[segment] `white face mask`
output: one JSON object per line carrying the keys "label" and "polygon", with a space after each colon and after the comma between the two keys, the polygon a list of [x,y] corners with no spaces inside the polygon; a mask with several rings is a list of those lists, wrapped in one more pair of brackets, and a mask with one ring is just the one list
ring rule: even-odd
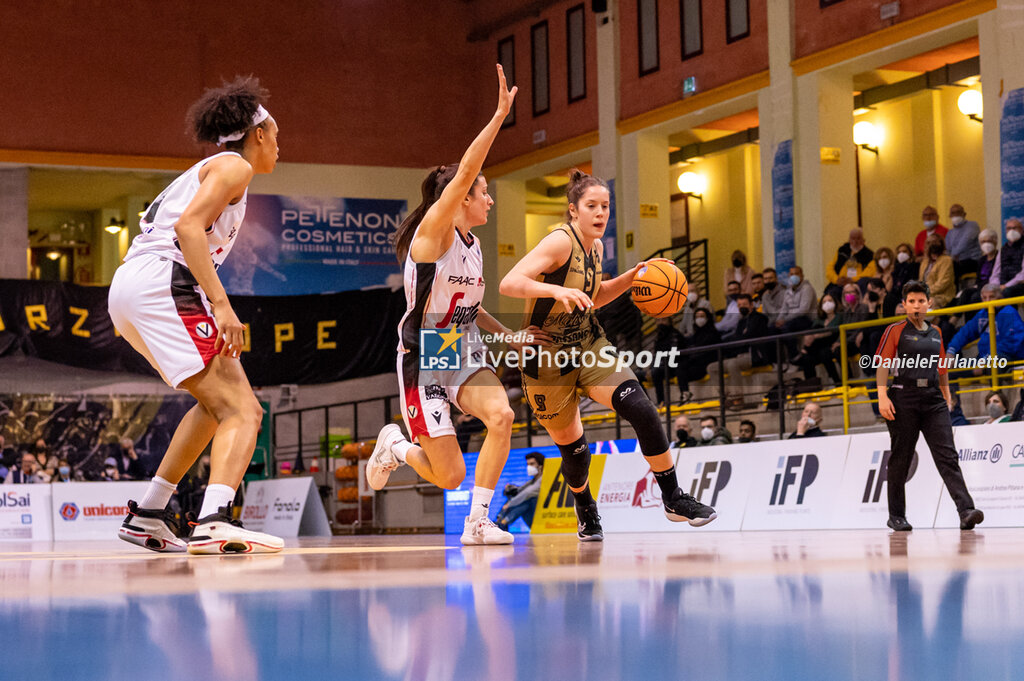
{"label": "white face mask", "polygon": [[835,309],[835,303],[831,301],[826,301],[822,303],[822,308],[825,313],[828,314],[832,313]]}
{"label": "white face mask", "polygon": [[882,258],[878,260],[878,266],[882,269],[886,269],[891,264],[891,260],[888,258]]}
{"label": "white face mask", "polygon": [[688,293],[687,297],[687,301],[692,304],[696,303],[698,299],[698,294],[692,291]]}
{"label": "white face mask", "polygon": [[709,427],[703,427],[701,431],[701,435],[704,440],[710,440],[714,435],[714,430]]}
{"label": "white face mask", "polygon": [[958,227],[965,222],[965,218],[960,216],[951,216],[951,222],[954,227]]}
{"label": "white face mask", "polygon": [[694,322],[696,326],[701,327],[705,326],[707,322],[707,317],[703,316],[695,318]]}
{"label": "white face mask", "polygon": [[532,477],[536,476],[539,471],[538,467],[528,463],[527,468],[527,472],[528,476]]}
{"label": "white face mask", "polygon": [[1021,233],[1016,229],[1009,229],[1006,234],[1007,240],[1011,243],[1018,241],[1021,237]]}
{"label": "white face mask", "polygon": [[923,225],[926,230],[930,231],[934,229],[938,221],[932,220],[924,220]]}
{"label": "white face mask", "polygon": [[901,251],[896,255],[898,263],[903,263],[907,262],[910,258],[910,254],[905,251]]}
{"label": "white face mask", "polygon": [[980,246],[982,252],[987,255],[993,253],[996,249],[995,243],[987,242],[983,242]]}
{"label": "white face mask", "polygon": [[816,420],[812,417],[808,417],[807,420],[807,424],[808,428],[814,428],[817,424]]}

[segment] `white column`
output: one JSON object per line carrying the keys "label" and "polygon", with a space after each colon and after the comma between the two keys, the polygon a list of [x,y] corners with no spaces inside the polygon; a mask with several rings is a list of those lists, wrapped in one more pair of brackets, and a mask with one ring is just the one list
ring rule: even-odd
{"label": "white column", "polygon": [[0,169],[0,242],[3,246],[0,250],[0,278],[17,279],[26,279],[28,275],[27,255],[29,246],[28,233],[28,167]]}
{"label": "white column", "polygon": [[508,315],[523,311],[523,300],[499,296],[498,289],[501,279],[526,253],[526,186],[523,180],[490,180],[488,189],[495,201],[489,220],[487,230],[478,230],[485,237],[482,241],[485,273],[488,278],[485,291],[484,306],[490,313],[504,313],[503,322],[512,329]]}
{"label": "white column", "polygon": [[[653,133],[637,132],[621,137],[621,172],[616,184],[618,207],[618,241],[621,255],[619,260],[620,270],[627,269],[657,250],[671,245],[670,187],[669,164],[669,146],[667,136]],[[641,217],[641,204],[657,206],[657,216]],[[633,234],[632,248],[627,245],[628,234]]]}

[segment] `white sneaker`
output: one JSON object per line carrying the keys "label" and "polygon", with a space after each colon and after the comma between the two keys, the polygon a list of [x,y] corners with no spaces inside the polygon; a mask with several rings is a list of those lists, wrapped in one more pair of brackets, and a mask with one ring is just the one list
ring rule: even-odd
{"label": "white sneaker", "polygon": [[186,552],[186,541],[178,537],[176,522],[171,512],[166,509],[140,509],[135,501],[129,500],[128,505],[129,513],[118,530],[119,538],[130,543],[158,552]]}
{"label": "white sneaker", "polygon": [[402,465],[391,450],[391,446],[395,443],[405,439],[401,429],[397,424],[389,424],[380,429],[374,450],[366,464],[366,476],[368,485],[375,490],[381,490],[386,484],[392,471]]}
{"label": "white sneaker", "polygon": [[514,539],[512,534],[499,528],[485,515],[474,520],[468,517],[465,519],[464,531],[461,537],[461,543],[465,545],[497,545],[513,543]]}
{"label": "white sneaker", "polygon": [[284,547],[283,539],[268,534],[244,529],[240,521],[232,519],[229,506],[224,506],[215,513],[200,519],[194,528],[187,546],[188,553],[197,555],[208,554],[243,553],[277,553]]}

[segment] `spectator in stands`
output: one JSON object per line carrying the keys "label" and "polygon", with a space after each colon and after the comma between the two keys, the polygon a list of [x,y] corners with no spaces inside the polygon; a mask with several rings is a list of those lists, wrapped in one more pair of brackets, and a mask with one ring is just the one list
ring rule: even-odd
{"label": "spectator in stands", "polygon": [[806,381],[812,381],[816,376],[816,367],[820,364],[824,367],[830,379],[837,385],[842,381],[836,366],[840,345],[837,331],[841,322],[836,302],[831,295],[826,293],[822,296],[818,306],[818,318],[814,324],[826,330],[822,333],[808,334],[801,339],[801,350],[791,360],[794,365],[802,369]]}
{"label": "spectator in stands", "polygon": [[[674,377],[679,385],[682,393],[683,386],[687,385],[686,366],[686,358],[678,357],[675,367],[667,366],[667,362],[662,362],[651,368],[651,375],[654,385],[658,404],[663,405],[666,401],[666,376],[669,376],[669,380]],[[683,335],[672,323],[671,317],[663,317],[656,320],[655,352],[668,352],[675,348],[685,348],[687,343]]]}
{"label": "spectator in stands", "polygon": [[531,477],[521,485],[506,485],[504,493],[508,500],[502,507],[495,522],[502,529],[507,531],[509,526],[521,517],[529,528],[532,524],[541,485],[544,457],[540,452],[530,452],[525,456],[527,467],[527,474]]}
{"label": "spectator in stands", "polygon": [[120,480],[120,476],[116,459],[115,457],[108,457],[104,463],[104,469],[100,480],[107,481],[116,481]]}
{"label": "spectator in stands", "polygon": [[[698,308],[694,314],[694,335],[688,339],[687,348],[696,348],[717,345],[723,341],[713,322],[712,312],[704,308]],[[686,368],[686,385],[679,385],[685,397],[689,398],[689,382],[703,379],[707,374],[707,368],[709,364],[717,360],[717,353],[713,351],[708,351],[684,355],[681,359]]]}
{"label": "spectator in stands", "polygon": [[764,268],[763,273],[764,283],[765,289],[761,296],[761,310],[768,318],[770,324],[774,326],[778,315],[781,310],[785,293],[785,287],[779,285],[776,270],[772,268]]}
{"label": "spectator in stands", "polygon": [[760,306],[761,297],[765,291],[763,274],[755,271],[751,276],[752,288],[751,297],[756,308]]}
{"label": "spectator in stands", "polygon": [[117,444],[116,451],[113,457],[117,463],[119,479],[124,480],[142,480],[148,477],[141,460],[135,450],[133,441],[130,438],[122,437]]}
{"label": "spectator in stands", "polygon": [[901,295],[902,287],[908,282],[915,279],[918,275],[919,269],[918,263],[915,261],[913,248],[909,244],[904,242],[899,244],[896,248],[896,261],[893,271],[893,290],[899,295]]}
{"label": "spectator in stands", "polygon": [[45,471],[48,469],[55,468],[56,464],[56,459],[55,455],[51,454],[50,449],[43,438],[38,438],[33,447],[32,451],[34,455],[40,471]]}
{"label": "spectator in stands", "polygon": [[726,288],[726,298],[727,304],[722,319],[715,324],[719,332],[725,337],[732,333],[739,321],[739,311],[737,299],[741,292],[740,282],[733,281],[728,284]]}
{"label": "spectator in stands", "polygon": [[983,286],[990,281],[994,271],[994,266],[999,253],[999,240],[998,236],[994,230],[986,228],[979,233],[978,241],[981,254],[979,259],[978,282],[978,286]]}
{"label": "spectator in stands", "polygon": [[862,302],[863,296],[857,284],[851,282],[846,284],[841,291],[842,296],[840,310],[840,323],[842,324],[862,321],[867,318],[867,308]]}
{"label": "spectator in stands", "polygon": [[945,243],[948,253],[954,262],[955,272],[955,279],[958,286],[966,266],[972,265],[976,268],[982,255],[978,241],[980,229],[978,223],[966,219],[966,212],[961,204],[953,204],[949,210],[949,216],[952,226],[945,236]]}
{"label": "spectator in stands", "polygon": [[986,424],[1007,422],[1011,421],[1011,418],[1008,401],[1001,391],[991,391],[987,393],[985,400],[988,418],[982,423]]}
{"label": "spectator in stands", "polygon": [[873,251],[865,245],[863,230],[859,226],[850,230],[847,242],[841,245],[837,250],[836,254],[826,270],[826,276],[832,287],[844,288],[847,283],[859,281],[863,277],[875,277],[876,269]]}
{"label": "spectator in stands", "polygon": [[[727,337],[723,337],[723,341],[730,341],[743,340],[752,341],[762,338],[770,333],[769,324],[767,316],[757,310],[750,295],[741,293],[737,299],[738,310],[740,319],[733,333]],[[750,344],[750,351],[751,366],[757,367],[771,364],[774,360],[774,344]]]}
{"label": "spectator in stands", "polygon": [[933,206],[926,206],[922,212],[923,229],[916,236],[914,250],[915,254],[919,259],[923,259],[926,254],[926,240],[935,235],[943,239],[949,230],[938,222],[938,212]]}
{"label": "spectator in stands", "polygon": [[686,303],[681,311],[682,319],[678,327],[686,338],[693,337],[695,328],[694,323],[694,313],[698,308],[702,308],[710,312],[713,316],[714,310],[710,302],[705,297],[701,296],[697,286],[693,283],[687,296]]}
{"label": "spectator in stands", "polygon": [[757,442],[756,425],[750,420],[745,419],[740,422],[739,431],[739,435],[737,442],[742,443]]}
{"label": "spectator in stands", "polygon": [[674,421],[675,433],[675,439],[672,445],[673,448],[693,447],[698,445],[698,441],[691,435],[691,427],[687,415],[681,415]]}
{"label": "spectator in stands", "polygon": [[0,465],[1,465],[8,469],[14,465],[17,459],[17,453],[15,449],[7,445],[4,436],[0,433]]}
{"label": "spectator in stands", "polygon": [[51,480],[52,483],[69,482],[73,480],[70,464],[66,459],[60,459],[57,468],[56,473]]}
{"label": "spectator in stands", "polygon": [[918,279],[926,283],[931,292],[931,309],[939,309],[947,306],[956,293],[953,262],[951,257],[945,253],[945,246],[942,237],[933,234],[926,241],[926,256],[921,260]]}
{"label": "spectator in stands", "polygon": [[792,266],[789,271],[788,286],[784,295],[782,307],[774,326],[785,332],[797,331],[810,328],[816,307],[817,297],[813,287],[804,277],[802,268],[798,266]]}
{"label": "spectator in stands", "polygon": [[1024,226],[1017,218],[1012,218],[1006,221],[1006,240],[994,262],[992,275],[989,281],[999,284],[1003,297],[1015,297],[1021,295],[1024,290],[1024,240],[1020,239],[1024,231]]}
{"label": "spectator in stands", "polygon": [[32,452],[24,451],[21,456],[17,467],[11,469],[4,480],[5,484],[24,484],[45,482],[39,474],[39,470],[37,460]]}
{"label": "spectator in stands", "polygon": [[[1015,306],[1006,305],[996,310],[996,348],[997,356],[1013,361],[1024,359],[1024,323]],[[947,355],[959,355],[967,345],[977,340],[978,357],[987,357],[990,353],[989,322],[988,311],[983,309],[977,311],[956,333],[949,342],[947,348]],[[1000,298],[998,285],[989,283],[982,288],[981,295],[982,302],[989,302]],[[974,369],[975,374],[983,373],[981,369]]]}
{"label": "spectator in stands", "polygon": [[896,263],[894,251],[886,246],[878,248],[875,252],[875,260],[876,270],[875,277],[881,281],[886,292],[892,289],[893,283],[893,275]]}
{"label": "spectator in stands", "polygon": [[698,442],[698,446],[709,446],[725,444],[733,444],[732,435],[726,428],[718,426],[717,416],[712,415],[703,415],[700,420],[701,431],[700,432],[701,438]]}
{"label": "spectator in stands", "polygon": [[726,267],[723,279],[723,288],[728,298],[729,294],[729,285],[733,282],[737,282],[740,288],[740,292],[751,294],[753,292],[752,283],[752,277],[754,270],[747,265],[747,257],[742,251],[737,249],[732,253],[731,260],[731,267]]}
{"label": "spectator in stands", "polygon": [[804,408],[801,417],[798,422],[797,429],[789,437],[789,439],[807,438],[814,437],[822,437],[826,435],[820,427],[823,421],[821,406],[814,402],[808,402]]}

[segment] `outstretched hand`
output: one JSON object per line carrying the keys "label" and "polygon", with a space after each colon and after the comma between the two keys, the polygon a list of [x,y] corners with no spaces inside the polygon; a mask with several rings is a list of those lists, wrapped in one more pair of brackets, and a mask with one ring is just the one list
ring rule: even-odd
{"label": "outstretched hand", "polygon": [[507,116],[511,109],[518,87],[514,86],[510,89],[508,89],[502,66],[498,63],[497,68],[499,87],[497,111],[502,117]]}

